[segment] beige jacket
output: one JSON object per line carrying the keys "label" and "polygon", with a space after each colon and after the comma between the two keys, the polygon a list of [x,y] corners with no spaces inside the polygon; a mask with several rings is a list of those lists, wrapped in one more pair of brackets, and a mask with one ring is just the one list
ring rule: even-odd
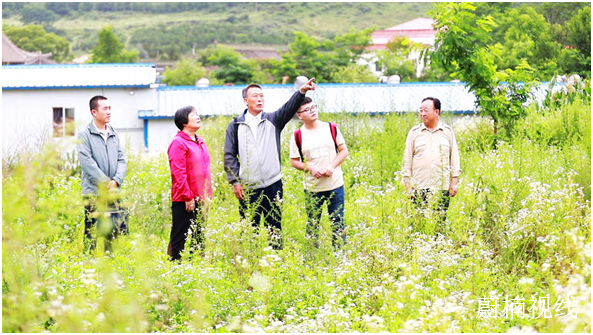
{"label": "beige jacket", "polygon": [[404,155],[404,168],[403,166],[404,177],[410,179],[411,187],[415,189],[425,189],[429,188],[433,189],[448,190],[451,182],[451,178],[458,177],[461,173],[459,152],[454,132],[451,127],[439,121],[437,126],[434,131],[431,131],[422,123],[412,128],[408,133]]}

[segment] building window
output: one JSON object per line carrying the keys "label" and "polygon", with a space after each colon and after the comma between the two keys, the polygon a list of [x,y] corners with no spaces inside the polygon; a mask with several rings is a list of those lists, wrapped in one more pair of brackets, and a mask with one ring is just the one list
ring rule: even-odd
{"label": "building window", "polygon": [[74,112],[74,108],[53,107],[53,137],[66,137],[75,135]]}

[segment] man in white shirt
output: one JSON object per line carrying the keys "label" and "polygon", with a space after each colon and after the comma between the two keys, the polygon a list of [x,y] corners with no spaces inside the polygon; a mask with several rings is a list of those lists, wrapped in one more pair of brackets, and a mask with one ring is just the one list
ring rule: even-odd
{"label": "man in white shirt", "polygon": [[261,86],[257,84],[250,84],[243,89],[242,95],[247,108],[230,122],[227,128],[225,140],[224,164],[228,179],[239,202],[239,211],[242,219],[246,219],[246,213],[252,213],[252,224],[257,229],[263,219],[265,227],[270,231],[271,246],[276,249],[281,249],[283,245],[281,231],[283,189],[281,169],[280,148],[281,132],[297,111],[307,91],[315,89],[314,77],[307,82],[277,111],[270,113],[264,112],[264,94]]}
{"label": "man in white shirt", "polygon": [[343,137],[336,125],[318,120],[319,114],[317,107],[309,97],[305,97],[302,104],[297,113],[298,118],[303,121],[304,125],[292,135],[290,142],[290,157],[292,166],[305,172],[304,184],[306,199],[306,207],[309,220],[306,228],[307,236],[313,240],[314,246],[318,246],[319,226],[323,205],[327,202],[327,208],[332,225],[332,243],[334,247],[338,247],[346,242],[344,219],[344,183],[341,165],[349,153]]}

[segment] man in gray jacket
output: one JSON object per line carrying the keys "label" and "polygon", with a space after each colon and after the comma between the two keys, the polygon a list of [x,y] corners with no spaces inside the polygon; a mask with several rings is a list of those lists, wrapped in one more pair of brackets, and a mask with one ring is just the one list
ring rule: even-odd
{"label": "man in gray jacket", "polygon": [[278,110],[272,113],[263,112],[264,106],[264,96],[261,86],[257,84],[251,84],[244,88],[242,93],[247,109],[231,121],[226,132],[224,156],[224,164],[229,182],[233,185],[235,195],[240,201],[240,216],[245,220],[248,209],[253,210],[253,227],[258,228],[263,215],[264,223],[270,234],[272,248],[282,249],[281,221],[282,217],[281,203],[283,196],[280,151],[280,135],[285,126],[293,117],[301,105],[307,91],[315,89],[314,77],[306,83]]}
{"label": "man in gray jacket", "polygon": [[[111,105],[105,96],[95,96],[90,101],[90,108],[93,119],[78,135],[79,141],[77,147],[82,173],[82,192],[85,203],[85,222],[84,245],[86,253],[95,250],[96,240],[93,236],[92,231],[97,222],[97,200],[104,198],[99,196],[118,191],[124,179],[127,168],[126,158],[122,148],[118,134],[109,123],[111,115]],[[105,251],[111,251],[111,240],[118,235],[118,229],[114,228],[106,237],[105,246]],[[108,203],[105,205],[113,207],[113,204]]]}

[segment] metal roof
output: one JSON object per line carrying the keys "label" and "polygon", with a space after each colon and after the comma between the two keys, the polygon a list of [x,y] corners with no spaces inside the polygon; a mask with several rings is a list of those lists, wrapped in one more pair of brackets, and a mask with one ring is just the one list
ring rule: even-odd
{"label": "metal roof", "polygon": [[156,69],[154,63],[134,63],[130,64],[70,64],[48,65],[2,65],[2,90],[28,89],[53,89],[76,88],[104,88],[127,87],[148,87],[156,82]]}
{"label": "metal roof", "polygon": [[424,30],[428,30],[433,32],[433,34],[436,34],[436,31],[433,26],[436,21],[432,19],[428,18],[418,18],[389,28],[384,29],[387,30],[398,30],[405,31]]}
{"label": "metal roof", "polygon": [[[438,98],[441,102],[443,112],[450,112],[458,114],[476,113],[475,99],[475,94],[469,92],[464,83],[401,83],[399,84],[318,84],[316,90],[307,92],[307,96],[311,97],[323,113],[381,113],[417,111],[423,98],[430,97]],[[158,98],[158,106],[156,110],[139,114],[140,119],[167,118],[173,117],[176,110],[184,106],[190,105],[195,107],[200,115],[206,116],[225,115],[237,115],[243,112],[246,106],[243,100],[241,91],[244,86],[212,86],[207,88],[185,87],[161,87],[157,88]],[[265,112],[272,112],[280,108],[290,97],[294,92],[294,85],[262,85],[265,97]],[[533,90],[535,100],[541,102],[545,97],[547,90],[547,84],[543,83]],[[553,90],[558,90],[562,85],[557,84]]]}
{"label": "metal roof", "polygon": [[[416,111],[422,99],[428,96],[438,97],[442,101],[443,110],[455,112],[474,112],[475,95],[470,94],[463,83],[401,83],[399,84],[318,84],[316,90],[306,93],[313,99],[323,112],[330,113],[346,112],[351,113],[380,113]],[[201,115],[237,115],[245,110],[246,106],[243,100],[241,91],[244,86],[213,86],[206,88],[199,88],[188,86],[182,87],[161,87],[157,88],[158,96],[158,108],[152,115],[144,114],[140,118],[155,118],[172,117],[178,108],[189,105],[194,106]],[[272,112],[280,108],[290,97],[294,92],[294,85],[262,85],[265,96],[265,111]]]}

